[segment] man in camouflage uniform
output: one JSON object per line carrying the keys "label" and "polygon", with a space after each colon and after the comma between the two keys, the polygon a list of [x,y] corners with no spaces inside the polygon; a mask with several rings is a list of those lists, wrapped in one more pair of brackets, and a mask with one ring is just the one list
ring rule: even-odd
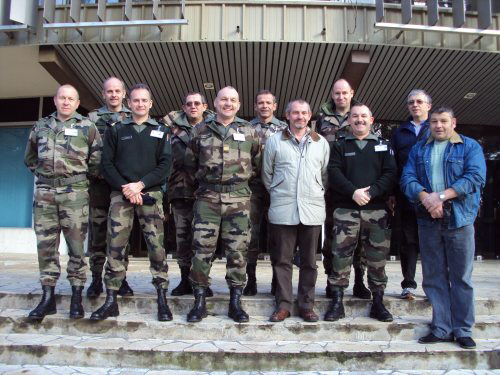
{"label": "man in camouflage uniform", "polygon": [[[208,117],[216,114],[208,108],[206,98],[198,92],[190,92],[184,97],[182,110],[171,112],[163,118],[164,124],[169,127],[171,134],[172,156],[172,171],[168,181],[169,190],[168,195],[168,200],[172,208],[175,225],[177,252],[177,260],[181,273],[181,280],[178,286],[172,290],[172,296],[182,296],[193,292],[189,277],[191,262],[193,256],[192,245],[192,229],[194,194],[196,188],[188,177],[184,161],[186,150],[189,144],[193,127]],[[207,296],[213,296],[211,289],[207,287]]]}
{"label": "man in camouflage uniform", "polygon": [[[331,98],[325,103],[321,105],[318,115],[316,117],[316,128],[318,133],[324,137],[330,143],[334,142],[341,136],[349,133],[348,117],[351,106],[358,102],[353,99],[354,91],[345,79],[339,79],[334,83],[331,94]],[[333,200],[334,200],[332,188],[330,186],[325,193],[326,207],[326,218],[324,226],[325,230],[325,240],[322,247],[323,263],[326,275],[330,275],[332,268],[332,259],[331,246],[333,239],[333,213],[334,209]],[[353,295],[358,298],[367,299],[371,298],[370,292],[365,286],[363,281],[365,268],[364,263],[364,257],[361,251],[361,247],[358,247],[354,254],[354,261],[355,281],[353,289]],[[326,292],[327,298],[331,298],[331,292],[327,285]]]}
{"label": "man in camouflage uniform", "polygon": [[373,302],[370,313],[370,317],[387,322],[392,320],[392,316],[383,305],[383,295],[387,280],[385,269],[386,257],[389,253],[390,239],[390,231],[387,226],[388,216],[386,209],[386,197],[392,191],[396,182],[396,164],[389,142],[374,135],[370,131],[373,120],[371,112],[367,106],[358,103],[352,106],[348,119],[352,134],[344,135],[332,145],[329,166],[329,182],[334,192],[334,216],[333,269],[327,280],[332,293],[332,301],[325,315],[325,320],[334,321],[344,317],[343,292],[348,285],[354,250],[360,242],[367,260],[368,274],[368,284],[373,296]]}
{"label": "man in camouflage uniform", "polygon": [[[92,273],[92,281],[87,290],[87,296],[90,298],[96,298],[103,292],[102,277],[102,273],[106,257],[106,245],[107,217],[110,204],[110,200],[111,188],[101,175],[96,178],[91,180],[90,189],[90,234],[89,259],[90,269]],[[88,117],[96,126],[102,138],[107,128],[112,126],[116,123],[123,120],[130,115],[130,110],[122,104],[126,94],[125,83],[116,77],[110,77],[103,84],[102,96],[105,102],[104,106],[89,113]],[[132,296],[133,292],[125,278],[117,294],[123,296]],[[125,269],[128,269],[128,246],[125,255]]]}
{"label": "man in camouflage uniform", "polygon": [[133,223],[134,212],[137,216],[147,245],[153,284],[157,290],[158,312],[158,320],[163,321],[172,320],[172,315],[166,300],[166,293],[168,286],[168,269],[163,242],[163,210],[161,185],[166,181],[171,165],[171,148],[168,138],[167,128],[149,117],[149,112],[152,105],[150,88],[144,84],[138,84],[131,88],[128,103],[133,115],[106,130],[102,164],[103,174],[112,189],[107,228],[107,257],[105,279],[107,294],[105,304],[91,315],[91,320],[103,320],[110,316],[118,316],[119,312],[116,297],[125,275],[124,257]]}
{"label": "man in camouflage uniform", "polygon": [[93,123],[76,112],[80,102],[76,89],[69,85],[62,85],[53,98],[57,111],[49,116],[41,119],[35,124],[30,134],[25,155],[25,165],[37,176],[34,203],[34,221],[37,245],[40,279],[43,291],[42,300],[34,310],[29,313],[29,320],[40,321],[47,315],[56,314],[56,305],[54,289],[60,274],[59,252],[59,235],[62,230],[68,246],[69,261],[67,267],[67,277],[72,287],[72,295],[70,307],[70,318],[76,319],[84,317],[81,295],[86,279],[86,264],[84,252],[84,242],[88,227],[89,182],[88,177],[97,175],[101,156],[102,141],[98,131]]}
{"label": "man in camouflage uniform", "polygon": [[[253,296],[257,294],[256,269],[258,255],[261,251],[261,244],[260,242],[261,234],[260,230],[262,222],[267,215],[270,203],[269,194],[266,190],[262,182],[260,174],[250,181],[250,186],[252,193],[250,203],[251,234],[247,256],[247,272],[248,280],[243,292],[245,296]],[[249,122],[254,126],[260,141],[262,153],[267,140],[272,135],[283,130],[287,127],[286,123],[277,119],[274,114],[277,108],[276,97],[268,90],[261,90],[256,95],[254,108],[258,116]]]}
{"label": "man in camouflage uniform", "polygon": [[249,226],[250,192],[248,181],[259,173],[261,157],[259,139],[253,125],[235,116],[240,107],[238,91],[231,87],[225,87],[219,91],[214,102],[217,116],[208,118],[193,129],[191,142],[186,154],[186,164],[192,177],[197,181],[198,187],[195,193],[193,228],[193,249],[194,253],[190,275],[190,279],[194,288],[195,302],[187,317],[188,322],[199,322],[207,315],[205,301],[206,289],[210,284],[209,274],[219,234],[226,253],[227,263],[226,280],[230,289],[230,299],[228,316],[237,322],[245,322],[249,321],[248,314],[240,307],[240,300],[246,277],[246,255]]}

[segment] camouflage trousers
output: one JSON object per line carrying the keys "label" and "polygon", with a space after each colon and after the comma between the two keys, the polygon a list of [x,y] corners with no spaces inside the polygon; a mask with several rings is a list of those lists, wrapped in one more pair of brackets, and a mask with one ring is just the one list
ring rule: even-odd
{"label": "camouflage trousers", "polygon": [[[324,225],[324,231],[325,237],[321,251],[323,256],[323,263],[325,274],[329,275],[331,273],[333,266],[333,261],[332,244],[334,239],[333,236],[333,230],[334,222],[333,217],[334,207],[329,198],[330,192],[327,192],[326,197],[326,217]],[[353,261],[353,267],[356,269],[361,269],[364,273],[366,266],[366,262],[365,257],[362,253],[363,250],[361,245],[359,243],[354,252]]]}
{"label": "camouflage trousers", "polygon": [[86,279],[86,273],[87,265],[84,252],[84,243],[88,228],[89,202],[89,196],[87,191],[77,191],[65,193],[56,193],[56,191],[36,189],[34,203],[34,225],[37,241],[38,260],[40,273],[40,281],[42,285],[55,286],[60,276],[61,270],[58,251],[60,240],[61,230],[67,243],[69,259],[67,266],[67,278],[72,286],[84,286]]}
{"label": "camouflage trousers", "polygon": [[217,203],[201,200],[197,200],[194,205],[193,214],[193,257],[190,278],[194,286],[207,287],[211,284],[209,276],[212,263],[212,257],[216,250],[217,242],[220,233],[222,244],[225,251],[227,261],[226,270],[226,280],[229,287],[243,287],[246,282],[246,254],[248,242],[249,226],[249,212],[250,200],[234,203]]}
{"label": "camouflage trousers", "polygon": [[191,260],[193,256],[192,245],[192,230],[193,210],[194,200],[190,199],[175,199],[171,202],[175,226],[175,230],[177,250],[177,262],[180,267],[191,267]]}
{"label": "camouflage trousers", "polygon": [[107,289],[117,290],[119,289],[125,276],[125,250],[129,242],[130,232],[131,232],[135,213],[137,214],[141,229],[147,246],[150,263],[150,269],[153,279],[152,283],[157,288],[168,289],[168,267],[165,254],[164,244],[164,238],[162,192],[149,192],[148,194],[156,199],[156,203],[152,205],[133,205],[119,192],[115,191],[111,193],[111,200],[107,226],[108,230],[107,235],[107,262],[105,268],[105,281]]}
{"label": "camouflage trousers", "polygon": [[387,283],[387,277],[385,271],[386,258],[390,249],[390,229],[387,229],[388,213],[384,210],[361,210],[336,208],[334,212],[334,239],[332,248],[333,256],[333,269],[328,278],[328,282],[333,291],[347,288],[349,284],[349,279],[353,256],[353,254],[359,242],[360,242],[366,258],[367,266],[368,286],[371,291],[375,291],[384,290]]}
{"label": "camouflage trousers", "polygon": [[[91,182],[89,191],[90,195],[90,219],[89,242],[89,263],[91,272],[102,274],[104,264],[106,260],[106,247],[107,225],[107,221],[110,204],[110,199],[111,189],[105,180],[97,180]],[[129,246],[127,246],[125,253],[124,261],[125,269],[128,269],[128,260]]]}
{"label": "camouflage trousers", "polygon": [[[264,195],[260,194],[252,194],[250,201],[250,221],[251,225],[250,234],[250,239],[248,248],[247,259],[248,264],[256,264],[259,253],[263,250],[261,245],[261,225],[268,212],[270,203],[268,194]],[[267,242],[269,244],[268,239]]]}

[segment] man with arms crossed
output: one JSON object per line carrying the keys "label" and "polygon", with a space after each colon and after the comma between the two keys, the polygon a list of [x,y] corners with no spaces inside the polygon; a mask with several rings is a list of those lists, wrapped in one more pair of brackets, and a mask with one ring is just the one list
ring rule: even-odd
{"label": "man with arms crossed", "polygon": [[473,263],[475,248],[473,225],[479,209],[481,191],[485,184],[486,168],[483,152],[479,144],[472,139],[455,132],[456,122],[453,111],[449,108],[441,107],[432,113],[430,121],[430,138],[419,141],[412,149],[401,178],[401,188],[408,199],[416,204],[419,237],[423,276],[423,288],[433,308],[433,314],[430,333],[419,339],[419,343],[428,344],[455,340],[461,348],[471,349],[477,346],[471,336],[471,330],[474,323],[474,300],[472,280]]}
{"label": "man with arms crossed", "polygon": [[43,293],[42,300],[34,310],[29,313],[29,320],[41,321],[46,315],[56,314],[56,304],[54,289],[60,274],[60,268],[58,248],[61,230],[67,242],[69,259],[67,267],[67,276],[72,288],[72,295],[70,307],[70,318],[77,319],[84,317],[81,294],[86,280],[86,264],[84,252],[84,242],[88,228],[89,182],[88,178],[97,176],[101,155],[102,142],[98,130],[92,122],[76,112],[80,102],[77,90],[71,85],[61,85],[54,97],[56,112],[36,122],[30,134],[25,155],[25,165],[37,176],[34,203],[34,227],[36,235],[40,277]]}
{"label": "man with arms crossed", "polygon": [[[89,192],[90,194],[90,234],[89,259],[90,269],[92,273],[92,281],[87,290],[87,296],[90,298],[97,298],[103,291],[102,273],[106,257],[106,246],[107,218],[110,202],[111,187],[102,176],[91,180]],[[89,113],[88,117],[96,126],[103,140],[107,128],[112,126],[116,123],[123,120],[130,115],[130,110],[122,104],[126,94],[125,83],[116,77],[110,77],[103,84],[102,96],[106,104],[100,108]],[[118,294],[122,296],[133,296],[133,291],[124,278],[119,290]],[[125,271],[128,267],[128,256],[129,246],[127,246],[124,261]]]}
{"label": "man with arms crossed", "polygon": [[157,290],[158,320],[163,321],[173,320],[165,296],[168,286],[168,269],[163,242],[164,231],[163,224],[162,186],[167,178],[171,164],[171,148],[168,138],[167,128],[149,117],[149,112],[152,106],[151,91],[146,84],[137,84],[131,88],[128,103],[133,115],[107,129],[105,139],[102,167],[104,176],[112,188],[110,208],[108,216],[107,255],[105,278],[107,293],[105,304],[91,315],[91,320],[100,320],[119,315],[119,311],[116,297],[125,275],[124,257],[133,223],[134,213],[136,213],[147,245],[153,284]]}
{"label": "man with arms crossed", "polygon": [[286,117],[289,122],[289,127],[269,139],[264,154],[263,163],[262,180],[270,195],[269,221],[272,234],[273,264],[273,271],[276,276],[276,310],[269,319],[274,323],[289,318],[293,303],[292,282],[292,262],[295,248],[298,244],[300,263],[298,294],[299,315],[307,322],[315,322],[319,318],[313,310],[317,275],[316,250],[322,224],[325,219],[325,208],[324,193],[327,180],[327,168],[330,148],[327,141],[307,126],[312,114],[309,104],[302,100],[294,100],[287,105]]}

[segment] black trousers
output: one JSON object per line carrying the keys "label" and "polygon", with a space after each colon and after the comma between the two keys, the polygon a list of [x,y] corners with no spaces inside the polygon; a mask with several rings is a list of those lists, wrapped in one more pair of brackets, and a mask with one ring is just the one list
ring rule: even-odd
{"label": "black trousers", "polygon": [[292,275],[293,269],[292,262],[295,248],[298,246],[300,258],[300,265],[298,291],[297,297],[299,309],[312,309],[314,305],[315,287],[317,277],[316,250],[318,241],[321,231],[321,226],[307,226],[302,224],[294,225],[286,225],[270,224],[271,249],[276,252],[273,255],[273,269],[277,282],[275,295],[277,307],[291,311],[293,304]]}
{"label": "black trousers", "polygon": [[400,259],[403,278],[401,285],[402,288],[416,288],[417,284],[415,281],[416,265],[419,251],[418,228],[416,216],[414,211],[401,209],[400,213],[401,217],[401,229],[402,233],[400,251]]}

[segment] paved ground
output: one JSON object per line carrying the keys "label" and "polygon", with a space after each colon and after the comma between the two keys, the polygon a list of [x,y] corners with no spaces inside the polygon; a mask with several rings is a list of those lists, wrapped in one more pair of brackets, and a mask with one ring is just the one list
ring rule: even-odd
{"label": "paved ground", "polygon": [[38,375],[79,375],[83,374],[94,375],[293,375],[297,374],[306,375],[500,375],[500,370],[453,370],[447,371],[443,370],[411,371],[384,370],[371,372],[361,371],[349,372],[351,371],[325,371],[291,372],[247,372],[243,371],[231,372],[220,371],[206,372],[175,370],[123,369],[100,368],[94,367],[60,366],[41,366],[27,365],[23,366],[11,365],[4,365],[0,364],[0,374],[5,375],[37,374]]}
{"label": "paved ground", "polygon": [[[10,254],[0,253],[0,292],[36,293],[40,293],[40,285],[38,279],[38,266],[36,254]],[[475,261],[473,277],[476,296],[500,299],[500,274],[499,270],[500,260]],[[127,279],[137,295],[145,294],[152,295],[156,292],[151,282],[148,259],[143,258],[133,258],[130,262]],[[388,261],[386,268],[388,279],[388,284],[385,294],[389,296],[397,296],[401,291],[400,283],[402,278],[399,261]],[[216,260],[213,265],[211,273],[212,290],[216,293],[229,294],[225,279],[225,260]],[[259,261],[257,271],[258,289],[259,293],[270,293],[272,271],[269,261]],[[61,256],[61,264],[63,269],[61,278],[56,288],[56,294],[71,294],[69,283],[65,280],[66,274],[64,270],[68,259],[67,256]],[[316,294],[324,296],[326,280],[322,263],[318,260],[318,278],[316,286]],[[175,261],[171,260],[169,264],[170,290],[178,284],[180,277],[180,271]],[[421,266],[417,264],[417,280],[418,286],[417,295],[424,296],[421,286]],[[296,293],[298,278],[298,268],[294,267],[294,288]],[[350,287],[345,294],[352,294]],[[353,273],[351,273],[351,286],[353,282]],[[87,286],[91,281],[87,280]]]}

